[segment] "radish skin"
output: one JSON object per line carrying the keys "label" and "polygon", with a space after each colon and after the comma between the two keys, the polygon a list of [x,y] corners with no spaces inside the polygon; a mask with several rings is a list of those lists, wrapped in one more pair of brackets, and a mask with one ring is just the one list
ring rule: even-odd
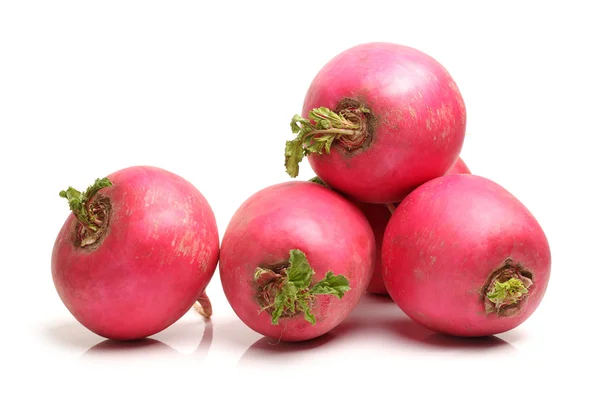
{"label": "radish skin", "polygon": [[327,63],[314,78],[305,96],[302,113],[292,118],[292,130],[298,137],[286,143],[286,169],[291,178],[298,175],[298,164],[306,154],[314,172],[331,187],[360,202],[385,204],[398,202],[416,187],[445,173],[458,157],[463,145],[466,125],[466,110],[463,98],[455,82],[446,69],[432,57],[416,49],[397,44],[376,42],[357,45],[342,52]]}
{"label": "radish skin", "polygon": [[[375,256],[375,241],[367,220],[357,207],[336,192],[315,183],[294,181],[274,185],[258,191],[241,205],[232,218],[224,234],[220,255],[219,270],[224,292],[236,315],[249,327],[260,334],[284,341],[300,341],[315,338],[328,332],[342,322],[357,304],[371,277]],[[310,295],[309,308],[305,310],[296,302],[294,312],[289,307],[276,318],[274,304],[293,260],[297,257],[304,258],[314,272],[309,277],[308,283],[298,287],[301,294],[305,294],[330,273],[339,279],[343,276],[347,281],[340,293]]]}
{"label": "radish skin", "polygon": [[[385,230],[390,219],[398,204],[392,204],[384,205],[363,203],[355,202],[368,219],[375,236],[377,253],[376,261],[372,278],[367,288],[367,292],[382,295],[388,295],[382,275],[381,268],[381,251]],[[471,172],[460,156],[455,163],[444,175],[457,174],[470,174]]]}
{"label": "radish skin", "polygon": [[[67,308],[82,325],[99,335],[114,340],[132,340],[144,338],[167,328],[187,312],[202,295],[215,271],[219,252],[219,240],[215,217],[206,199],[193,185],[181,177],[162,169],[149,166],[134,166],[114,172],[105,179],[108,184],[89,199],[90,210],[96,209],[101,235],[89,228],[73,212],[68,216],[55,241],[51,263],[53,280],[58,294]],[[61,195],[76,200],[77,192],[70,188]]]}
{"label": "radish skin", "polygon": [[551,257],[548,241],[539,223],[526,207],[514,196],[495,182],[479,176],[459,174],[440,177],[421,186],[404,199],[395,211],[385,231],[382,250],[382,273],[385,285],[391,297],[409,317],[433,331],[458,336],[471,337],[492,335],[508,331],[520,325],[537,309],[546,291],[551,272]]}
{"label": "radish skin", "polygon": [[464,161],[461,157],[459,157],[449,170],[445,173],[445,175],[458,174],[471,174],[470,170]]}

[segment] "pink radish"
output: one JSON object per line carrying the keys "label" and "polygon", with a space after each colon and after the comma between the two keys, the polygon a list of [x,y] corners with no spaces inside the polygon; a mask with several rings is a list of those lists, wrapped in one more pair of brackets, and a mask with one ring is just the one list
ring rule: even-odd
{"label": "pink radish", "polygon": [[459,336],[487,336],[508,331],[523,323],[536,309],[544,296],[550,276],[551,259],[548,241],[538,222],[526,207],[508,191],[491,180],[476,175],[449,175],[432,180],[421,186],[404,199],[393,214],[385,232],[382,250],[382,272],[385,285],[391,297],[410,318],[434,331]]}
{"label": "pink radish", "polygon": [[82,325],[101,336],[116,340],[132,340],[147,337],[166,328],[176,321],[199,300],[206,307],[205,315],[210,315],[210,304],[204,291],[215,271],[219,252],[219,240],[215,217],[206,199],[191,183],[176,175],[160,168],[139,166],[122,169],[96,182],[83,193],[71,188],[61,192],[61,196],[68,199],[71,211],[56,239],[52,255],[52,276],[58,293],[65,306]]}
{"label": "pink radish", "polygon": [[410,191],[425,182],[444,174],[456,160],[463,146],[466,123],[466,111],[463,99],[456,84],[446,69],[432,57],[416,49],[392,43],[366,43],[347,49],[328,62],[317,74],[306,93],[302,114],[293,117],[291,127],[297,138],[286,143],[285,158],[286,169],[291,178],[299,174],[298,164],[306,154],[315,174],[333,188],[360,202],[387,204],[400,201]]}
{"label": "pink radish", "polygon": [[459,157],[449,170],[445,173],[445,175],[458,174],[471,174],[470,170],[463,160],[463,159]]}
{"label": "pink radish", "polygon": [[386,227],[391,217],[392,213],[386,205],[376,204],[360,203],[356,202],[356,204],[366,217],[368,220],[374,233],[376,245],[376,258],[372,277],[366,289],[367,292],[384,295],[387,295],[387,291],[384,284],[381,272],[381,248]]}
{"label": "pink radish", "polygon": [[[381,271],[381,249],[385,230],[390,219],[395,206],[363,203],[355,202],[368,219],[375,236],[377,255],[376,261],[372,278],[367,288],[368,292],[377,294],[388,295],[383,279]],[[445,174],[447,175],[452,174],[471,173],[464,161],[459,157],[455,163]]]}
{"label": "pink radish", "polygon": [[242,204],[232,218],[224,234],[220,253],[219,271],[225,295],[238,317],[253,330],[266,336],[287,341],[298,341],[311,339],[326,333],[343,321],[356,305],[371,278],[375,256],[375,241],[367,220],[357,207],[335,192],[315,183],[294,181],[274,185],[259,191]]}

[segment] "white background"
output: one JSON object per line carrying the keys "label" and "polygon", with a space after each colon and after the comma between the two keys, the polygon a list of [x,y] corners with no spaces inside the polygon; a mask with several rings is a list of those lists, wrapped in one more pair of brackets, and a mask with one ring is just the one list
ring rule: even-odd
{"label": "white background", "polygon": [[[0,246],[2,250],[0,360],[2,370],[1,401],[58,398],[62,400],[221,400],[228,395],[244,400],[345,400],[350,397],[397,400],[535,400],[552,395],[578,400],[597,400],[597,337],[599,268],[598,149],[600,102],[598,15],[591,2],[375,1],[230,2],[226,1],[15,1],[0,2],[0,155],[1,171]],[[131,165],[148,164],[171,170],[195,184],[214,207],[221,237],[235,209],[250,195],[268,185],[289,180],[283,169],[284,140],[291,138],[288,122],[301,109],[305,91],[316,73],[332,56],[353,45],[370,41],[391,41],[415,47],[437,58],[453,75],[467,103],[467,134],[462,156],[474,173],[494,179],[514,194],[537,216],[550,241],[553,261],[550,285],[541,306],[528,321],[514,330],[486,340],[460,340],[437,336],[411,323],[392,302],[367,297],[347,321],[325,338],[302,345],[271,345],[237,319],[224,298],[217,272],[207,290],[215,307],[209,327],[192,312],[142,346],[125,348],[112,347],[74,321],[58,298],[50,276],[50,254],[56,234],[69,213],[58,192],[70,185],[84,189],[93,179]],[[312,177],[308,163],[301,164],[300,180]]]}

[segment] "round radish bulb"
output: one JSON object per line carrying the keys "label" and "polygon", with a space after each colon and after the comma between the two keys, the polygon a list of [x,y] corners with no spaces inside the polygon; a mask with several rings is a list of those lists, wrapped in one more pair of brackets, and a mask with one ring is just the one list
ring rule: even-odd
{"label": "round radish bulb", "polygon": [[204,316],[210,316],[210,304],[204,291],[215,271],[219,252],[219,239],[215,217],[206,199],[191,183],[172,173],[155,167],[136,166],[124,169],[98,180],[83,193],[70,187],[59,194],[68,200],[71,212],[55,240],[51,263],[53,280],[57,291],[65,306],[82,325],[101,336],[116,340],[134,340],[152,335],[166,328],[176,321],[198,301],[205,307]]}
{"label": "round radish bulb", "polygon": [[376,246],[376,258],[372,277],[366,289],[367,292],[377,294],[387,295],[387,291],[384,284],[381,272],[381,249],[385,230],[392,214],[392,211],[385,205],[377,204],[359,203],[357,202],[356,204],[368,220],[374,234]]}
{"label": "round radish bulb", "polygon": [[464,161],[459,157],[449,170],[445,173],[445,175],[458,174],[471,174],[470,170]]}
{"label": "round radish bulb", "polygon": [[369,223],[359,209],[339,194],[318,184],[298,181],[282,183],[265,188],[252,196],[241,205],[232,218],[224,234],[220,252],[219,270],[224,292],[235,313],[249,327],[260,334],[285,341],[300,341],[315,338],[328,332],[344,320],[356,305],[371,278],[375,256],[375,242]]}
{"label": "round radish bulb", "polygon": [[525,321],[536,309],[544,296],[550,276],[551,256],[547,239],[537,220],[521,202],[504,188],[489,179],[473,175],[448,175],[433,180],[421,186],[405,198],[395,211],[386,229],[382,250],[382,274],[387,289],[391,297],[410,318],[434,331],[464,337],[493,335],[513,329]]}
{"label": "round radish bulb", "polygon": [[[372,278],[367,288],[367,292],[377,294],[388,295],[383,279],[381,271],[381,250],[385,231],[388,223],[397,204],[391,204],[387,205],[363,203],[355,202],[368,219],[375,236],[377,255],[376,261]],[[452,174],[471,173],[464,161],[459,157],[455,163],[444,175]]]}
{"label": "round radish bulb", "polygon": [[328,62],[313,79],[305,97],[302,114],[293,117],[291,127],[297,138],[286,143],[285,156],[286,169],[291,178],[299,174],[299,163],[306,154],[315,174],[333,188],[361,202],[384,204],[398,202],[410,191],[427,181],[443,175],[455,161],[463,146],[466,123],[466,111],[464,101],[454,80],[443,66],[430,56],[416,49],[392,43],[366,43],[347,49]]}

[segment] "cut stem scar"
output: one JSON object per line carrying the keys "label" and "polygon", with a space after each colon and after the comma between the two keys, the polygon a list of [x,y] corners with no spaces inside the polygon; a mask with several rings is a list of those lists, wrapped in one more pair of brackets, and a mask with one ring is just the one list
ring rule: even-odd
{"label": "cut stem scar", "polygon": [[303,157],[313,153],[321,154],[325,151],[328,155],[335,140],[349,151],[360,148],[369,136],[368,117],[371,112],[365,106],[351,102],[337,113],[325,107],[316,108],[310,111],[307,119],[297,115],[292,118],[291,125],[292,132],[298,136],[293,140],[286,141],[285,156],[285,164],[287,173],[292,177],[297,177],[299,170],[299,164]]}
{"label": "cut stem scar", "polygon": [[299,314],[304,314],[304,318],[313,325],[317,322],[312,312],[313,306],[317,295],[333,295],[341,299],[350,288],[347,278],[342,275],[334,275],[332,271],[328,271],[323,279],[312,285],[312,280],[315,273],[309,264],[305,254],[301,250],[295,249],[290,251],[289,260],[267,268],[257,267],[253,278],[257,288],[257,297],[261,312],[265,311],[271,314],[271,321],[272,325],[278,325],[280,318],[295,316]]}
{"label": "cut stem scar", "polygon": [[507,258],[500,267],[491,274],[484,288],[484,300],[486,313],[490,313],[494,312],[499,316],[510,316],[518,314],[530,291],[533,281],[532,274],[524,269],[520,264],[514,262],[511,258]]}

